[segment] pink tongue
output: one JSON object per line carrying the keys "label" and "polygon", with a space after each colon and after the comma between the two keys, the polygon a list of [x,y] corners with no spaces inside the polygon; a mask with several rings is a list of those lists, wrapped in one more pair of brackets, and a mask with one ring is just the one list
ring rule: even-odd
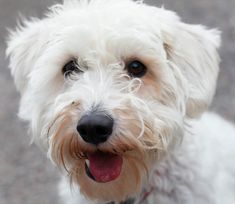
{"label": "pink tongue", "polygon": [[94,152],[96,153],[89,154],[87,155],[90,163],[90,167],[89,169],[92,175],[95,179],[98,182],[105,183],[116,179],[120,175],[122,167],[123,161],[122,157],[114,154],[108,153],[98,152]]}

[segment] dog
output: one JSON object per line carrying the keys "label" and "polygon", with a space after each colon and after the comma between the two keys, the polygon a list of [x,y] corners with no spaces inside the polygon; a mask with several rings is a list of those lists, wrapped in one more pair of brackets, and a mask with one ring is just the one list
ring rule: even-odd
{"label": "dog", "polygon": [[19,117],[28,122],[32,141],[42,148],[52,162],[61,171],[62,179],[59,185],[59,193],[65,204],[123,203],[150,204],[235,204],[235,129],[232,124],[214,113],[206,112],[215,92],[220,60],[218,49],[220,45],[220,31],[202,26],[183,23],[178,15],[172,11],[147,5],[143,1],[123,0],[67,0],[50,8],[43,19],[24,20],[15,30],[10,32],[6,51],[16,86],[21,95]]}

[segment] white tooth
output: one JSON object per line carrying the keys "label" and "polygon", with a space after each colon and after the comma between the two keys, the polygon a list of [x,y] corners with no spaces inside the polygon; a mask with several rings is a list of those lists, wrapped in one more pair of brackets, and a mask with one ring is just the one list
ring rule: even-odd
{"label": "white tooth", "polygon": [[88,159],[85,159],[85,161],[88,167],[90,167],[90,163]]}

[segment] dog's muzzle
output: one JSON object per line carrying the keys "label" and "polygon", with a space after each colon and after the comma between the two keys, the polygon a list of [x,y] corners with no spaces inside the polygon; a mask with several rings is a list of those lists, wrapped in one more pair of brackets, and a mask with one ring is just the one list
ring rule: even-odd
{"label": "dog's muzzle", "polygon": [[[104,152],[98,150],[94,152],[87,152],[86,155],[85,170],[89,178],[97,182],[104,183],[112,181],[118,178],[121,172],[122,168],[123,158],[116,154]],[[90,113],[83,116],[79,121],[77,127],[77,131],[84,141],[93,145],[97,146],[102,143],[106,142],[111,135],[113,131],[113,127],[114,123],[113,118],[107,114],[103,112],[94,112],[96,111]]]}

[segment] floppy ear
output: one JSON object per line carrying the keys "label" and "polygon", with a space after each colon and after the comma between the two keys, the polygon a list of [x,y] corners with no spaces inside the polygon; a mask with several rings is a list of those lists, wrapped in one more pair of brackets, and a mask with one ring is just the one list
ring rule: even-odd
{"label": "floppy ear", "polygon": [[17,88],[22,94],[25,89],[27,84],[28,79],[27,78],[31,70],[34,65],[36,60],[42,51],[46,41],[47,37],[47,32],[45,32],[46,27],[44,25],[43,21],[38,20],[34,20],[30,21],[25,21],[21,27],[21,25],[14,31],[10,31],[10,35],[7,44],[6,54],[9,58],[10,62],[10,68]]}
{"label": "floppy ear", "polygon": [[186,104],[186,115],[192,118],[200,116],[203,112],[207,109],[211,102],[215,91],[217,78],[219,70],[219,65],[220,59],[216,49],[220,47],[220,32],[215,29],[209,30],[204,27],[200,25],[191,25],[179,22],[177,26],[174,30],[174,32],[170,31],[164,33],[164,38],[165,47],[168,56],[168,60],[180,69],[182,73],[186,80],[188,87],[188,94]]}

